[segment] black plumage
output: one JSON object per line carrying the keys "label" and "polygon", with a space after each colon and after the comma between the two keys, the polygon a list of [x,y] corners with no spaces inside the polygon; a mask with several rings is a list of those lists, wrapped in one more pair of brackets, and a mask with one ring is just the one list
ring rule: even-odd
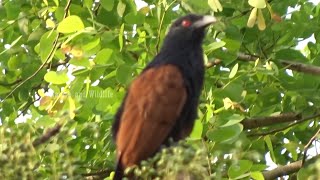
{"label": "black plumage", "polygon": [[180,18],[172,24],[169,31],[164,40],[163,45],[159,53],[147,66],[143,71],[132,83],[115,117],[115,121],[112,128],[113,135],[117,146],[117,153],[118,161],[115,178],[120,180],[123,176],[123,170],[128,167],[137,164],[141,161],[153,155],[158,151],[161,145],[166,144],[169,138],[177,141],[186,137],[191,133],[197,114],[197,109],[199,98],[203,84],[204,76],[204,66],[202,44],[203,39],[205,35],[205,28],[210,24],[216,21],[214,17],[191,14]]}

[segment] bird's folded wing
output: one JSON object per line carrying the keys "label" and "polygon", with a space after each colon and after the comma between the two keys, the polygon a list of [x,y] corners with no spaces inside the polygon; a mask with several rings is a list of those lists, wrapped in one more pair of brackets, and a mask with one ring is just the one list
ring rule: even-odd
{"label": "bird's folded wing", "polygon": [[165,140],[175,124],[186,102],[187,94],[182,74],[181,73],[178,68],[172,65],[162,65],[162,66],[150,68],[143,73],[131,84],[128,95],[126,99],[120,121],[120,125],[116,141],[118,153],[118,157],[121,153],[121,160],[122,166],[127,167],[136,164],[140,161],[154,154]]}

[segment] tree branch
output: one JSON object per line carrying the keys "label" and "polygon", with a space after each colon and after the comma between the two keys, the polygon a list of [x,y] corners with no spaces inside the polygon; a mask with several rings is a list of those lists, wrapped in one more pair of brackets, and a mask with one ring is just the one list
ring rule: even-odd
{"label": "tree branch", "polygon": [[222,62],[223,61],[219,59],[215,59],[215,60],[210,61],[206,64],[205,65],[206,68],[208,69],[217,65],[221,64]]}
{"label": "tree branch", "polygon": [[306,121],[308,121],[315,118],[320,117],[320,114],[317,114],[307,117],[304,118],[295,122],[291,123],[287,126],[276,129],[271,131],[260,133],[254,133],[256,132],[248,134],[248,136],[265,136],[267,135],[276,133],[282,131],[298,124],[302,123]]}
{"label": "tree branch", "polygon": [[254,118],[250,119],[246,119],[241,122],[244,127],[244,129],[252,129],[261,127],[270,126],[276,124],[288,122],[291,122],[302,119],[301,114],[300,114],[289,112],[291,113],[285,113],[273,116],[265,117]]}
{"label": "tree branch", "polygon": [[54,127],[50,129],[44,134],[39,138],[37,138],[37,139],[32,142],[34,143],[32,143],[34,147],[36,147],[46,142],[52,137],[56,135],[58,133],[59,133],[62,126],[63,125],[57,124],[56,123],[55,127]]}
{"label": "tree branch", "polygon": [[297,172],[303,167],[305,167],[313,163],[319,158],[320,158],[320,155],[318,155],[306,161],[306,162],[303,166],[302,164],[302,160],[297,161],[289,164],[288,165],[280,166],[272,170],[263,172],[264,179],[267,180],[273,180],[279,177],[292,174],[293,173]]}
{"label": "tree branch", "polygon": [[298,72],[302,72],[314,75],[320,75],[320,67],[316,66],[308,65],[301,63],[289,61],[285,60],[281,60],[282,65],[287,66],[287,68]]}
{"label": "tree branch", "polygon": [[[284,66],[286,66],[286,68],[299,72],[308,73],[306,74],[320,75],[320,67],[316,66],[309,65],[301,63],[288,60],[284,60],[280,59],[279,62]],[[247,61],[254,61],[258,58],[262,58],[261,57],[254,55],[250,55],[242,53],[238,53],[238,57],[237,58],[238,60]]]}

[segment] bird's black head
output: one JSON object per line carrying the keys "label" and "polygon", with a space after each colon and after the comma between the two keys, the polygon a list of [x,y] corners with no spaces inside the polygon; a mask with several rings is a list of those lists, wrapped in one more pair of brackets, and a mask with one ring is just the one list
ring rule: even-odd
{"label": "bird's black head", "polygon": [[164,41],[163,47],[170,46],[178,47],[182,47],[186,45],[187,44],[195,45],[197,46],[201,45],[205,32],[205,28],[209,25],[216,22],[216,18],[212,16],[205,16],[193,14],[189,14],[178,19],[172,24],[168,33]]}

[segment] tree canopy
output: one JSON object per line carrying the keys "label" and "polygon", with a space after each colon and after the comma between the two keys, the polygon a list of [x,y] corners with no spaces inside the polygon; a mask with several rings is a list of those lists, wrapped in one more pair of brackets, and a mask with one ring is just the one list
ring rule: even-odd
{"label": "tree canopy", "polygon": [[115,146],[112,140],[110,129],[114,116],[131,81],[157,53],[169,27],[173,20],[188,13],[209,14],[216,16],[220,22],[209,28],[203,45],[206,68],[205,81],[199,107],[199,116],[190,137],[179,145],[163,151],[149,161],[143,163],[134,171],[144,177],[155,174],[163,178],[192,174],[194,178],[207,179],[274,179],[285,175],[288,179],[320,178],[319,157],[316,152],[319,132],[320,102],[320,60],[320,4],[304,0],[149,0],[142,1],[121,0],[0,0],[0,179],[66,179],[97,178],[112,176],[115,160]]}

